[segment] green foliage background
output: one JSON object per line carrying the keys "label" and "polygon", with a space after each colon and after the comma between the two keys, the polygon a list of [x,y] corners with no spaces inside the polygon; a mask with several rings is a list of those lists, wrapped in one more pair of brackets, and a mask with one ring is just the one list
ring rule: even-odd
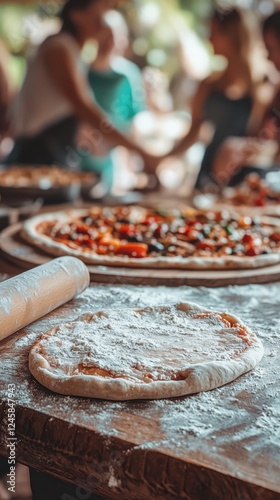
{"label": "green foliage background", "polygon": [[[135,55],[135,60],[141,67],[147,64],[146,55],[153,49],[159,49],[165,53],[165,62],[162,69],[171,76],[178,70],[178,61],[176,61],[175,52],[178,40],[178,32],[182,31],[184,27],[193,29],[201,38],[205,38],[206,32],[206,21],[216,0],[128,0],[122,9],[130,28],[132,41],[138,38],[144,39],[147,44],[147,54],[143,54],[142,57]],[[5,4],[0,5],[0,36],[4,41],[9,51],[13,55],[11,69],[12,74],[16,83],[21,82],[26,62],[26,55],[30,49],[30,41],[23,29],[25,17],[36,13],[43,19],[54,14],[56,0],[42,0],[33,5]],[[160,16],[157,24],[149,28],[139,22],[139,13],[146,4],[157,4],[160,11]],[[261,0],[251,0],[255,9]],[[235,0],[217,0],[221,1],[234,3]]]}

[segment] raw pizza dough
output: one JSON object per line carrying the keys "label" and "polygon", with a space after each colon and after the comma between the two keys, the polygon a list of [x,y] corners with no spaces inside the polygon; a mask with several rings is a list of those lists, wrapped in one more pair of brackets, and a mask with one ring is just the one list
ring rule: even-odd
{"label": "raw pizza dough", "polygon": [[[278,264],[280,261],[280,248],[271,253],[257,255],[253,257],[233,255],[211,256],[212,254],[183,256],[178,255],[170,256],[158,255],[141,258],[136,258],[119,255],[100,255],[87,247],[81,248],[70,247],[61,241],[56,241],[38,229],[45,224],[57,222],[58,226],[66,225],[71,221],[81,217],[86,217],[89,213],[88,209],[80,210],[63,211],[38,215],[26,221],[23,226],[22,235],[25,240],[51,255],[57,256],[68,255],[79,258],[85,263],[91,265],[101,265],[145,268],[182,269],[205,269],[209,270],[213,269],[253,269]],[[264,224],[271,225],[275,231],[280,231],[280,220],[267,217],[263,217],[259,220]],[[138,218],[140,221],[146,208],[141,207],[130,207],[132,218],[137,223]],[[95,210],[104,212],[112,209],[104,207],[102,209],[98,208]],[[186,208],[192,215],[196,212],[194,209]]]}
{"label": "raw pizza dough", "polygon": [[227,313],[215,313],[193,303],[182,303],[171,306],[146,308],[141,310],[127,309],[107,310],[81,316],[77,320],[54,327],[32,346],[29,357],[29,368],[34,377],[43,385],[52,391],[66,395],[81,396],[111,400],[156,399],[174,397],[210,390],[231,382],[241,375],[253,369],[263,356],[263,347],[257,336],[237,318]]}

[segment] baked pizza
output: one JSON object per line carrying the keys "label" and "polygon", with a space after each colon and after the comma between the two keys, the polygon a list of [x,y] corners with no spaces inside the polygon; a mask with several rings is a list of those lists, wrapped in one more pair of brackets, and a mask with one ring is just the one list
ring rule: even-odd
{"label": "baked pizza", "polygon": [[116,400],[143,399],[154,399],[180,396],[210,390],[228,383],[254,368],[263,356],[263,346],[255,334],[238,318],[228,313],[211,311],[192,303],[183,303],[170,306],[161,306],[135,310],[124,308],[107,310],[86,314],[71,322],[58,325],[47,332],[32,346],[29,357],[29,368],[34,377],[43,385],[49,389],[60,394]]}
{"label": "baked pizza", "polygon": [[224,211],[199,211],[191,208],[173,209],[154,209],[135,206],[133,207],[94,207],[82,210],[63,211],[35,216],[24,223],[22,236],[29,242],[51,255],[70,255],[78,257],[86,263],[117,266],[154,267],[186,269],[200,269],[255,268],[278,263],[280,259],[280,220],[269,218],[253,218]]}
{"label": "baked pizza", "polygon": [[193,205],[198,209],[224,209],[229,208],[242,213],[258,215],[263,215],[280,216],[280,191],[278,190],[264,179],[261,179],[258,174],[253,173],[248,175],[244,181],[238,186],[233,188],[229,187],[225,188],[220,195],[207,193],[196,194],[193,199]]}
{"label": "baked pizza", "polygon": [[44,190],[57,187],[69,186],[72,183],[82,183],[87,184],[92,183],[93,176],[91,173],[87,173],[71,171],[56,167],[44,166],[43,165],[38,167],[32,166],[13,166],[0,171],[0,188],[40,188]]}

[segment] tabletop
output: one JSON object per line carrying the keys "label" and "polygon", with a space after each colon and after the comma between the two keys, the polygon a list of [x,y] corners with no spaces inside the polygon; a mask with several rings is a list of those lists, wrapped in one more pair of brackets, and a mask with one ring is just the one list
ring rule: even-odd
{"label": "tabletop", "polygon": [[[16,412],[16,455],[19,462],[56,476],[111,499],[152,500],[181,499],[192,500],[219,499],[223,500],[280,499],[280,407],[279,403],[280,385],[279,357],[280,351],[280,283],[265,285],[232,286],[213,289],[185,287],[177,288],[92,285],[82,295],[40,320],[0,343],[0,454],[7,455],[8,433],[7,423],[9,391],[9,384],[14,384],[14,397]],[[139,307],[174,303],[183,301],[191,301],[219,311],[227,310],[238,316],[260,336],[265,348],[264,358],[254,370],[228,385],[209,392],[181,398],[149,401],[114,402],[56,395],[39,385],[29,373],[27,361],[30,347],[40,334],[56,324],[73,319],[85,312],[109,308]]]}

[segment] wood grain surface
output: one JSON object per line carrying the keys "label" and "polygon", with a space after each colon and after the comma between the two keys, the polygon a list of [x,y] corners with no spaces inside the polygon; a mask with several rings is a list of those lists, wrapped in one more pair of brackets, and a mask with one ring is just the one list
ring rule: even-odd
{"label": "wood grain surface", "polygon": [[[16,428],[16,455],[20,462],[73,483],[111,499],[138,500],[275,500],[280,498],[280,467],[279,404],[280,377],[278,355],[280,347],[279,325],[276,321],[279,315],[280,283],[263,287],[231,287],[216,291],[186,287],[178,289],[165,288],[92,286],[82,296],[63,306],[48,316],[0,343],[0,454],[7,455],[8,384],[15,384]],[[29,373],[27,364],[29,348],[40,334],[59,322],[73,319],[85,311],[107,307],[134,307],[162,301],[167,303],[188,299],[213,307],[224,307],[250,322],[261,328],[266,354],[259,368],[235,382],[217,390],[185,398],[161,401],[141,401],[118,403],[55,395],[38,384]],[[253,298],[258,296],[258,307]],[[267,331],[262,331],[267,323]]]}
{"label": "wood grain surface", "polygon": [[[230,285],[242,285],[250,283],[260,284],[274,282],[280,280],[280,264],[272,266],[268,266],[263,268],[253,269],[223,270],[203,270],[161,269],[144,269],[104,266],[88,266],[92,282],[100,283],[117,284],[147,285],[154,286],[164,285],[177,287],[185,285],[192,286],[218,287]],[[52,257],[21,239],[20,233],[22,225],[17,224],[4,230],[0,235],[0,251],[3,257],[8,261],[25,270],[34,268],[35,266],[44,264],[52,260]]]}

